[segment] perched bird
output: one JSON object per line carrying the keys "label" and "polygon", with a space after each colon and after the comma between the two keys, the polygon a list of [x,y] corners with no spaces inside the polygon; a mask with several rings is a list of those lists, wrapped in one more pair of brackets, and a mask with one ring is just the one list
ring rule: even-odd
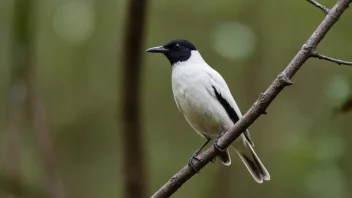
{"label": "perched bird", "polygon": [[[197,150],[190,160],[189,165],[194,169],[192,161],[206,145],[212,138],[217,137],[231,128],[239,119],[242,115],[225,81],[220,74],[208,65],[192,43],[186,40],[172,40],[161,46],[150,48],[145,52],[156,53],[161,53],[165,55],[171,64],[172,68],[172,89],[175,101],[178,108],[182,113],[187,121],[196,132],[207,140],[201,148]],[[235,142],[230,146],[235,149],[241,159],[255,180],[261,184],[265,180],[270,180],[270,175],[256,154],[253,148],[254,145],[250,137],[247,129]],[[227,149],[219,157],[224,165],[230,166],[231,160]]]}

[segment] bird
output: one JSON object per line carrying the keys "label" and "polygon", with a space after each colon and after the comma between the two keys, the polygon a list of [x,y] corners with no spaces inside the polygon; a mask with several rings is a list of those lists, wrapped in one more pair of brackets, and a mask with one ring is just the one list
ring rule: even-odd
{"label": "bird", "polygon": [[[209,142],[213,138],[217,138],[216,140],[234,125],[242,116],[239,108],[232,96],[231,92],[223,77],[214,69],[208,65],[194,45],[190,41],[183,39],[176,39],[168,42],[163,45],[147,49],[146,52],[153,53],[160,53],[166,56],[171,65],[172,71],[172,90],[175,102],[179,110],[183,115],[191,127],[202,137],[207,140],[192,156],[188,164],[196,171],[192,162],[193,158],[199,160],[197,156],[200,152]],[[260,183],[270,180],[270,175],[257,155],[253,148],[254,144],[247,129],[229,146],[235,150],[256,182]],[[231,160],[228,149],[222,151],[219,157],[222,163],[227,166],[231,165]],[[216,141],[213,146],[217,146]]]}

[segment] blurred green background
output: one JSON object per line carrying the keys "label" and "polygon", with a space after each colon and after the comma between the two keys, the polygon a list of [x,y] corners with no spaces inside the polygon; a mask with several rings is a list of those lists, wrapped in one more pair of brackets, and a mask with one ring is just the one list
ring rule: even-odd
{"label": "blurred green background", "polygon": [[[34,47],[32,48],[37,69],[37,79],[44,98],[47,117],[51,130],[57,169],[67,198],[104,198],[123,197],[122,176],[122,150],[119,132],[121,116],[115,111],[119,108],[121,85],[121,59],[127,0],[35,0],[33,16]],[[269,114],[262,117],[250,127],[251,135],[255,143],[255,149],[271,175],[272,180],[260,185],[254,181],[234,152],[232,152],[233,163],[229,168],[218,162],[209,165],[174,194],[174,198],[197,197],[207,198],[220,197],[270,197],[345,198],[352,197],[352,175],[351,140],[352,114],[335,114],[336,109],[352,95],[352,68],[318,60],[310,59],[293,79],[294,85],[284,90],[268,109]],[[324,17],[322,12],[303,0],[288,1],[206,0],[180,0],[176,1],[154,0],[148,2],[144,48],[160,45],[172,39],[183,38],[193,42],[210,65],[223,75],[243,113],[248,109],[298,51]],[[176,107],[171,90],[171,68],[165,57],[142,53],[143,57],[142,76],[142,124],[148,188],[148,195],[152,194],[174,174],[185,165],[193,153],[205,141],[192,130]],[[0,0],[0,155],[0,171],[5,174],[4,165],[7,161],[9,129],[7,111],[13,98],[10,94],[12,60],[14,0]],[[21,142],[20,179],[25,191],[19,197],[39,197],[48,191],[48,185],[30,124],[30,115],[26,113],[21,126]],[[351,60],[352,43],[352,14],[349,9],[328,34],[318,48],[319,52],[337,58]],[[5,176],[0,191],[0,198],[9,195]],[[319,2],[331,8],[336,0],[322,0]]]}

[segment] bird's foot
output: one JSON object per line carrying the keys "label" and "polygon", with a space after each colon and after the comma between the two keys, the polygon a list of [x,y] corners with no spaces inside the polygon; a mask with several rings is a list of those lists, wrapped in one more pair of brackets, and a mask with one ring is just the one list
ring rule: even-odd
{"label": "bird's foot", "polygon": [[195,163],[194,165],[193,160],[201,161],[202,160],[198,157],[198,153],[197,152],[193,154],[188,163],[188,164],[193,170],[194,171],[197,173],[199,173],[199,169],[198,171],[195,167]]}
{"label": "bird's foot", "polygon": [[214,147],[220,152],[225,152],[226,150],[219,147],[218,144],[218,139],[222,137],[224,133],[221,132],[217,137],[213,144]]}

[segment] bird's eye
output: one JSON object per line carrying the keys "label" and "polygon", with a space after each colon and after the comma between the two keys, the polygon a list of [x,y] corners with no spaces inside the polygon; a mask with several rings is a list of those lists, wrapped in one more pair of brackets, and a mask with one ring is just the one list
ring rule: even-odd
{"label": "bird's eye", "polygon": [[179,44],[174,44],[176,45],[173,47],[178,48],[181,46]]}

